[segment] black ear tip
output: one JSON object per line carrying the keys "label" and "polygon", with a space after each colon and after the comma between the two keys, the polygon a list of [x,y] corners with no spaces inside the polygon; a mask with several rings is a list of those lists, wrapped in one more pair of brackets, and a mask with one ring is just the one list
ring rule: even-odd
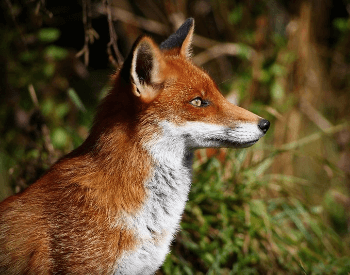
{"label": "black ear tip", "polygon": [[160,44],[160,49],[166,49],[181,48],[182,45],[184,41],[190,32],[194,25],[194,19],[192,18],[188,18],[179,28],[176,32],[172,34],[169,38]]}
{"label": "black ear tip", "polygon": [[179,29],[185,30],[187,31],[184,31],[188,33],[190,29],[194,26],[194,18],[191,17],[191,18],[186,19],[184,23],[181,25]]}
{"label": "black ear tip", "polygon": [[185,24],[189,24],[187,25],[193,26],[194,24],[194,18],[191,17],[187,19],[186,20],[184,23]]}

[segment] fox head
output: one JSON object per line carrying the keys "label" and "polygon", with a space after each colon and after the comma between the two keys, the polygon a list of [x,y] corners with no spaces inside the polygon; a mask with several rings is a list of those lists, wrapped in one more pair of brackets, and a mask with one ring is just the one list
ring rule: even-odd
{"label": "fox head", "polygon": [[[192,149],[210,147],[231,147],[238,148],[251,146],[259,140],[267,131],[269,127],[269,122],[254,114],[227,101],[219,91],[217,86],[208,74],[191,62],[191,45],[194,29],[194,19],[188,18],[180,28],[158,47],[150,37],[142,36],[135,43],[120,72],[116,75],[113,89],[110,95],[106,98],[102,108],[110,111],[103,111],[104,120],[124,123],[130,138],[137,136],[146,143],[153,146],[162,141],[167,150],[174,148]],[[103,121],[97,117],[98,121]]]}

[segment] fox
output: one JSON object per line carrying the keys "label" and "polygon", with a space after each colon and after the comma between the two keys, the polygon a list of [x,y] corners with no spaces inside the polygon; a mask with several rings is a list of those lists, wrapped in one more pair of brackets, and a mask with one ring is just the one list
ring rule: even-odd
{"label": "fox", "polygon": [[112,274],[117,275],[154,274],[161,266],[170,250],[171,244],[178,230],[191,185],[193,153],[197,148],[218,148],[222,147],[243,148],[255,144],[269,130],[270,122],[227,101],[209,75],[191,62],[194,19],[189,17],[179,29],[158,46],[151,37],[144,35],[138,38],[120,70],[113,75],[110,93],[100,102],[89,135],[82,145],[57,161],[43,176],[21,193],[9,197],[0,204],[0,274],[43,274]]}

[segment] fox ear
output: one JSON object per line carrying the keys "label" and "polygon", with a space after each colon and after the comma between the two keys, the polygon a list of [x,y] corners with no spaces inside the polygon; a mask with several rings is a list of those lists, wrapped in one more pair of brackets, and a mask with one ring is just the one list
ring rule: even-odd
{"label": "fox ear", "polygon": [[160,48],[161,49],[163,50],[180,49],[180,54],[185,57],[187,58],[191,58],[192,51],[192,47],[191,47],[194,29],[194,19],[192,18],[188,18],[180,27],[175,33],[171,35],[168,39],[161,43]]}
{"label": "fox ear", "polygon": [[133,92],[136,96],[140,97],[142,101],[149,102],[153,100],[157,95],[159,91],[159,86],[163,81],[163,76],[161,72],[164,69],[165,63],[163,59],[162,54],[158,47],[151,38],[147,37],[141,37],[136,43],[133,49],[130,70],[130,74],[133,85]]}

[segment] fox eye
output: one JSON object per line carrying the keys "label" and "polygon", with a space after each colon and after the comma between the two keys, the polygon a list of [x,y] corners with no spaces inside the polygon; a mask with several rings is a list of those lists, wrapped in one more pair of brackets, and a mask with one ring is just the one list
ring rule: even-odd
{"label": "fox eye", "polygon": [[204,107],[208,105],[209,103],[201,98],[199,97],[196,98],[189,102],[194,106],[199,107]]}

